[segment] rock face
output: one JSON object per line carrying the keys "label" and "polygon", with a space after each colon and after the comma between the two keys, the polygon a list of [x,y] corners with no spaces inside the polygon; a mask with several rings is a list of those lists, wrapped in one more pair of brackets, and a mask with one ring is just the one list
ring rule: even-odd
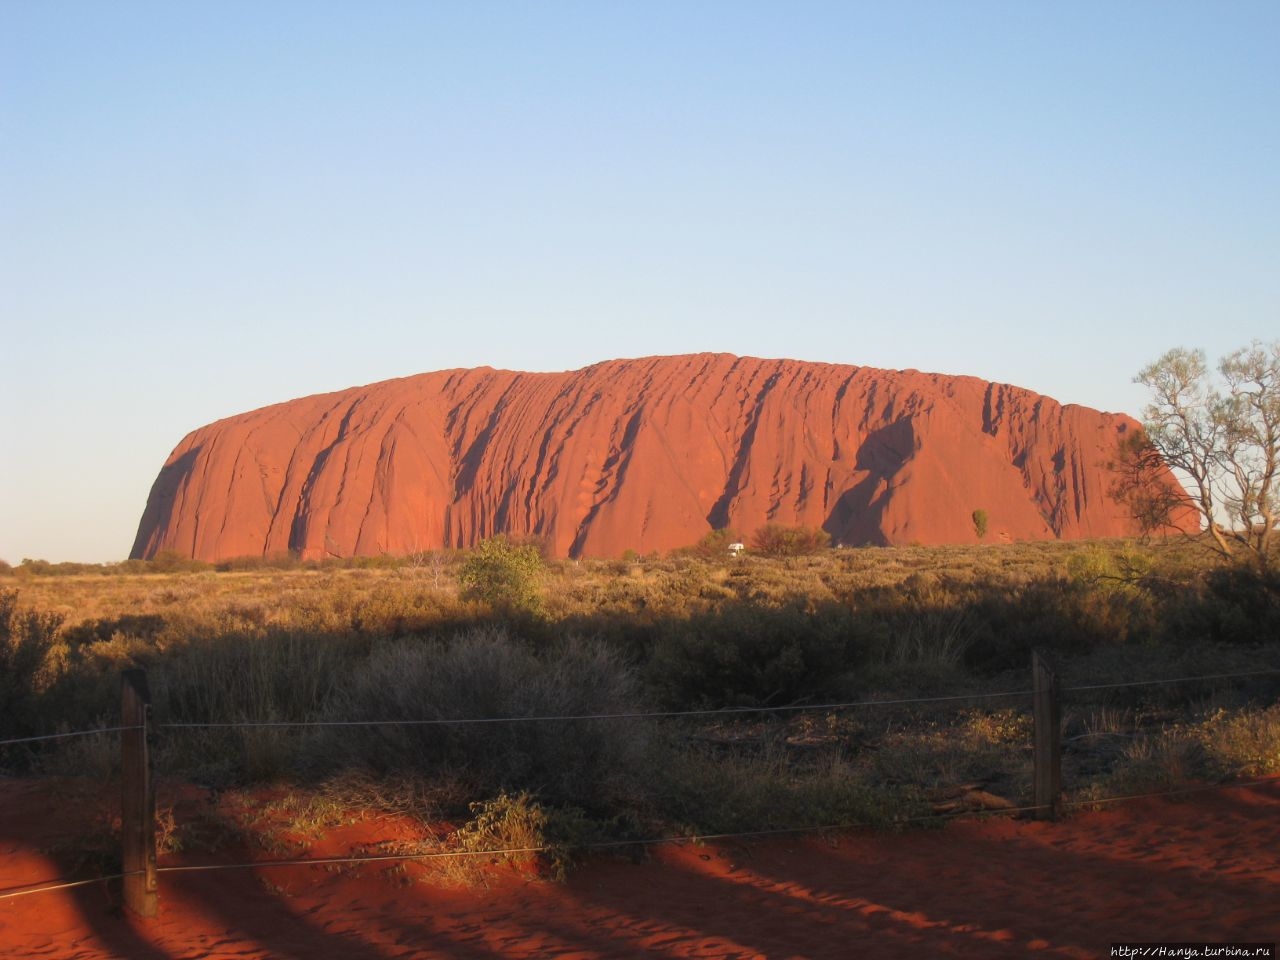
{"label": "rock face", "polygon": [[190,433],[175,449],[154,483],[131,555],[144,559],[166,550],[205,560],[299,552],[304,558],[382,554],[467,546],[498,533],[545,538],[556,555],[618,556],[625,551],[664,551],[695,542],[712,529],[730,527],[747,535],[767,522],[824,527],[838,545],[978,542],[973,511],[988,514],[987,541],[1133,535],[1137,527],[1108,493],[1117,442],[1139,426],[1128,417],[1058,403],[1024,389],[968,378],[814,363],[704,354],[610,361],[567,373],[522,373],[485,368],[435,372],[286,402],[217,422]]}

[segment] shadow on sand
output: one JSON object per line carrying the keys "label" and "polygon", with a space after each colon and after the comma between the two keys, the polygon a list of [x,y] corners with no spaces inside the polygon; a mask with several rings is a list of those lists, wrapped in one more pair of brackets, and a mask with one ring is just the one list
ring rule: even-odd
{"label": "shadow on sand", "polygon": [[[650,863],[594,860],[560,886],[496,867],[487,886],[465,889],[411,880],[415,869],[390,880],[379,870],[327,870],[319,866],[161,874],[161,916],[149,921],[134,919],[120,909],[118,882],[0,901],[0,954],[73,958],[120,957],[155,960],[225,957],[369,960],[412,957],[487,960],[502,958],[711,957],[726,958],[947,957],[1102,957],[1116,941],[1276,941],[1280,926],[1273,909],[1280,873],[1280,782],[1195,794],[1182,801],[1141,801],[1048,824],[1004,819],[956,822],[941,830],[703,846],[687,844],[657,849]],[[53,780],[0,780],[5,816],[0,824],[0,885],[8,889],[76,865],[56,839],[91,823],[80,799]],[[256,846],[229,816],[218,854],[184,854],[187,862],[230,862]]]}

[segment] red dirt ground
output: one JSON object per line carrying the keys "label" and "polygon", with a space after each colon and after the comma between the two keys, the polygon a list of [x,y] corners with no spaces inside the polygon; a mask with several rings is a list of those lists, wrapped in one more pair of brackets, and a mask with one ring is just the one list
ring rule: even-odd
{"label": "red dirt ground", "polygon": [[[436,882],[408,882],[420,867],[389,878],[383,870],[337,871],[319,866],[161,874],[161,915],[147,922],[123,914],[116,882],[0,900],[0,956],[164,960],[230,957],[365,960],[419,958],[592,960],[617,957],[746,958],[1105,957],[1114,941],[1276,941],[1280,936],[1280,781],[1194,793],[1186,799],[1133,801],[1051,823],[1004,819],[957,821],[940,830],[658,847],[644,864],[600,859],[573,872],[565,885],[546,882],[506,867],[489,868],[487,886],[461,889]],[[90,805],[70,794],[51,780],[0,780],[0,895],[67,874],[68,854],[56,852]],[[312,846],[309,856],[340,854],[400,829],[393,819],[371,817]],[[163,855],[162,865],[231,860],[235,853]]]}

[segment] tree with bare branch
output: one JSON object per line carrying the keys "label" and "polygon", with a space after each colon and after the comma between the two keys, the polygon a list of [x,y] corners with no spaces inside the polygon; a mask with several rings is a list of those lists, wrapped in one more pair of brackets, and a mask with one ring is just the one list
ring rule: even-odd
{"label": "tree with bare branch", "polygon": [[[1224,557],[1243,556],[1265,571],[1273,564],[1274,541],[1280,509],[1280,340],[1268,344],[1257,341],[1222,358],[1213,376],[1202,350],[1173,349],[1139,372],[1134,381],[1150,388],[1152,399],[1143,412],[1145,434],[1129,438],[1119,462],[1123,478],[1117,490],[1136,516],[1149,528],[1173,525],[1191,509],[1196,512],[1214,550]],[[1173,468],[1181,487],[1150,482],[1164,465]]]}

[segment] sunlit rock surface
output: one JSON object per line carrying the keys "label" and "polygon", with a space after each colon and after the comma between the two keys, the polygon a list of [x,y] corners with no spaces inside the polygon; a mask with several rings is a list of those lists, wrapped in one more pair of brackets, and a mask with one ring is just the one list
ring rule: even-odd
{"label": "sunlit rock surface", "polygon": [[1124,536],[1138,531],[1109,493],[1117,442],[1139,427],[1131,418],[1058,402],[1021,388],[971,378],[817,363],[704,354],[611,361],[565,373],[525,373],[484,368],[435,372],[289,401],[222,420],[191,432],[173,451],[153,486],[131,555],[146,558],[167,550],[204,560],[297,553],[306,558],[403,553],[469,545],[497,533],[545,538],[555,555],[617,556],[629,549],[644,553],[692,544],[713,528],[730,527],[747,535],[767,522],[824,527],[837,545],[978,543],[974,511],[987,514],[986,541]]}

